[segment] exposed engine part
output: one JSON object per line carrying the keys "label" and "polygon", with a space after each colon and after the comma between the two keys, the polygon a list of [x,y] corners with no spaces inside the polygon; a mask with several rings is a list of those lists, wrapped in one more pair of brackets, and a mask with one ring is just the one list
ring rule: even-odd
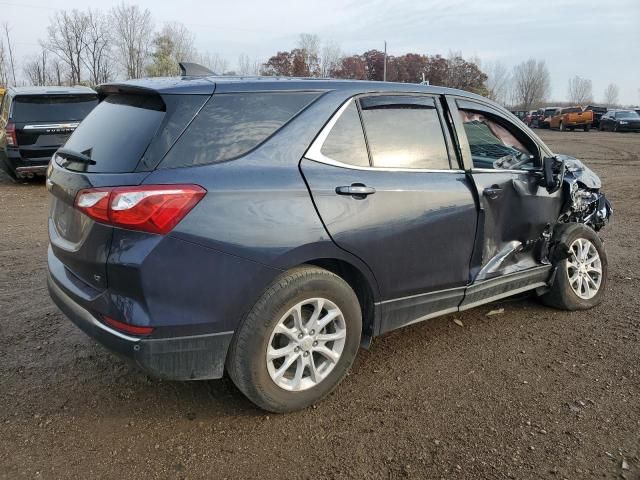
{"label": "exposed engine part", "polygon": [[563,183],[563,191],[566,201],[558,221],[563,224],[572,222],[585,224],[597,231],[604,227],[608,222],[613,210],[609,202],[600,190],[601,183],[594,173],[578,160],[564,156],[566,172]]}

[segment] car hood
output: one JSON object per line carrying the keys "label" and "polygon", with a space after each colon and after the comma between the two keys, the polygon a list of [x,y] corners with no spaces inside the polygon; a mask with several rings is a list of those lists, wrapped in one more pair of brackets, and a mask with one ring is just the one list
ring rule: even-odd
{"label": "car hood", "polygon": [[555,155],[558,160],[564,161],[566,170],[565,176],[565,180],[572,182],[576,181],[583,184],[590,189],[600,189],[602,184],[598,175],[590,169],[581,161],[573,157],[566,155]]}

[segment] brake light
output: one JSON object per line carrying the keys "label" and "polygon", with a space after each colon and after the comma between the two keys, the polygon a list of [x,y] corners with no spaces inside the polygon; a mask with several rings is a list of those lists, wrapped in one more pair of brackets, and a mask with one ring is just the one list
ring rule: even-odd
{"label": "brake light", "polygon": [[17,137],[16,135],[15,124],[14,124],[10,122],[8,124],[7,122],[5,129],[7,137],[7,142],[8,146],[18,146]]}
{"label": "brake light", "polygon": [[166,234],[173,229],[202,198],[206,193],[205,189],[197,185],[147,185],[143,186],[118,187],[87,189],[79,191],[76,197],[75,204],[76,208],[94,220],[117,227],[160,234]]}
{"label": "brake light", "polygon": [[147,335],[152,333],[154,329],[153,327],[149,327],[137,326],[133,325],[110,318],[111,317],[104,316],[103,318],[105,323],[111,327],[124,333],[132,334],[137,335]]}

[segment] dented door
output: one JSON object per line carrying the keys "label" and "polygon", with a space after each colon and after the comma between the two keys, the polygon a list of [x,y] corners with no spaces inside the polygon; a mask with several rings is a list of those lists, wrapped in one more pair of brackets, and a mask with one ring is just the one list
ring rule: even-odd
{"label": "dented door", "polygon": [[449,106],[467,172],[475,185],[478,198],[478,229],[471,268],[472,280],[477,282],[534,268],[546,263],[546,245],[552,229],[560,214],[562,206],[562,191],[550,193],[541,185],[542,171],[542,157],[551,155],[544,146],[505,114],[489,105],[478,102],[460,99],[448,99]]}

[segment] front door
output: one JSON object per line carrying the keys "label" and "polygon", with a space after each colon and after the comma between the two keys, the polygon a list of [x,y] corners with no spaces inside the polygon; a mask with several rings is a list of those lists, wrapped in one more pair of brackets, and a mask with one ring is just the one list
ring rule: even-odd
{"label": "front door", "polygon": [[451,143],[446,130],[442,128],[442,114],[436,97],[404,94],[366,96],[352,99],[345,103],[320,134],[301,162],[301,168],[319,213],[329,233],[338,246],[362,259],[373,271],[380,287],[383,324],[380,330],[385,331],[447,311],[456,311],[469,281],[469,262],[473,248],[477,215],[471,182],[450,154]]}
{"label": "front door", "polygon": [[542,157],[551,154],[507,116],[487,105],[472,101],[459,99],[454,102],[449,102],[456,111],[458,136],[464,154],[468,155],[471,165],[471,174],[477,190],[480,204],[480,226],[482,230],[472,270],[474,281],[478,282],[543,266],[547,263],[544,248],[552,226],[558,219],[562,205],[561,190],[550,194],[540,185]]}

